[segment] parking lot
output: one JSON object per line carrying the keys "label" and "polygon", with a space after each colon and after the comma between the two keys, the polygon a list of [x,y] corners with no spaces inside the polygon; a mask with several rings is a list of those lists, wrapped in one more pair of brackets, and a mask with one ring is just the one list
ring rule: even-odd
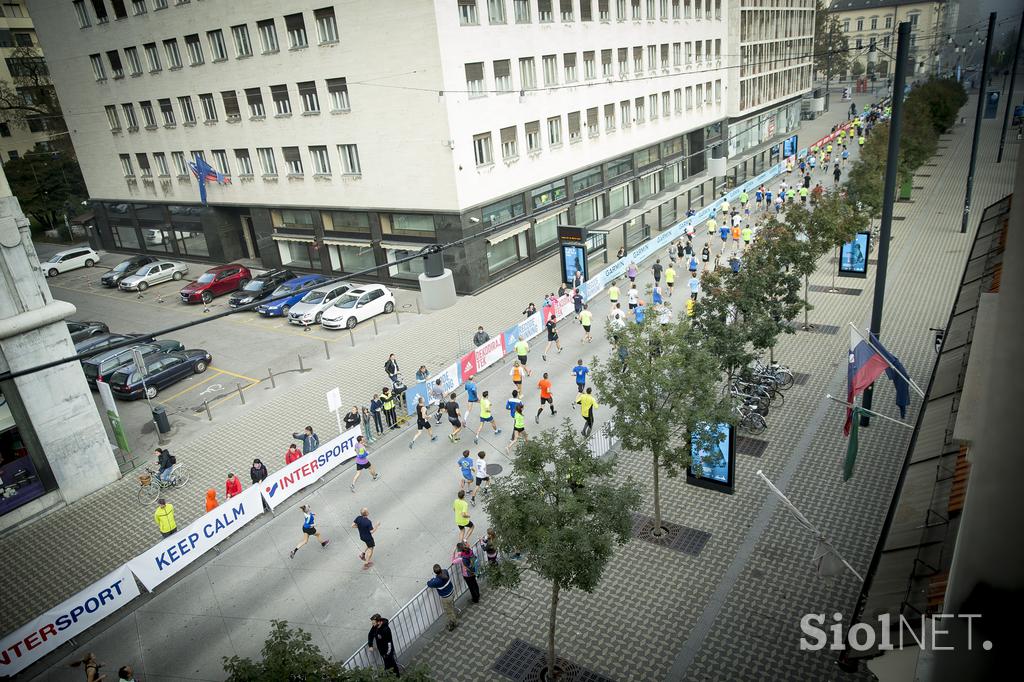
{"label": "parking lot", "polygon": [[[394,290],[397,314],[382,315],[360,324],[356,329],[335,331],[316,325],[306,329],[288,323],[284,317],[265,318],[250,310],[157,337],[179,341],[188,349],[204,349],[213,355],[210,367],[203,373],[185,379],[162,390],[152,401],[153,406],[164,405],[172,419],[174,440],[186,440],[201,432],[211,420],[233,419],[247,405],[265,398],[276,388],[296,384],[311,372],[328,370],[331,360],[355,352],[378,334],[387,334],[410,315],[417,315],[416,291]],[[152,286],[142,293],[103,287],[99,278],[125,256],[101,252],[101,262],[92,268],[82,268],[46,279],[55,298],[74,304],[78,311],[74,319],[105,322],[113,333],[148,333],[230,310],[226,294],[215,299],[205,310],[203,304],[182,305],[177,291],[211,267],[207,264],[189,263],[189,273],[181,282],[170,281]],[[158,441],[147,400],[119,401],[118,405],[136,461],[126,461],[124,469],[138,464],[140,455],[145,460]],[[37,244],[41,260],[67,245]],[[106,414],[97,393],[96,402],[101,414]]]}

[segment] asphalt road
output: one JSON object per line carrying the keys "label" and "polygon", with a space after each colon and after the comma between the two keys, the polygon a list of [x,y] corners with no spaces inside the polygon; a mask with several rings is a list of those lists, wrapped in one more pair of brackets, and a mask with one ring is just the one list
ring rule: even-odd
{"label": "asphalt road", "polygon": [[[329,330],[316,326],[306,331],[280,318],[264,318],[254,312],[242,312],[157,338],[178,340],[188,348],[201,348],[213,354],[211,368],[165,389],[152,402],[153,406],[162,405],[167,409],[173,428],[170,439],[185,441],[201,433],[211,423],[203,406],[205,401],[214,420],[232,419],[248,406],[270,396],[276,388],[293,385],[327,366],[328,354],[332,357],[359,351],[360,342],[371,340],[376,333],[372,321],[363,322],[354,332]],[[192,263],[186,280],[155,285],[142,294],[106,288],[99,283],[100,276],[123,258],[122,254],[103,254],[99,265],[64,273],[46,280],[55,298],[77,306],[75,319],[105,322],[113,333],[147,333],[228,310],[226,294],[214,300],[205,313],[202,305],[184,305],[178,299],[178,289],[207,270],[208,265]],[[124,470],[146,459],[159,442],[146,400],[119,401],[119,409],[136,462],[126,461]],[[416,292],[394,290],[400,314],[416,314]],[[376,331],[385,335],[397,325],[394,315],[376,317]],[[38,242],[37,251],[42,259],[69,246]],[[99,395],[95,393],[97,408],[105,415]],[[269,378],[271,369],[274,375],[273,385]]]}

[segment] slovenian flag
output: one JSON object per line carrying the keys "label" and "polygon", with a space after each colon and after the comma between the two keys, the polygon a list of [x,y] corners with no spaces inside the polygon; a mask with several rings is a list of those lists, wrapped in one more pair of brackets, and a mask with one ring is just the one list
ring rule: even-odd
{"label": "slovenian flag", "polygon": [[207,202],[206,187],[206,182],[216,182],[219,184],[231,184],[231,179],[216,170],[205,161],[198,153],[195,157],[195,161],[189,164],[190,170],[199,182],[200,198],[204,206]]}
{"label": "slovenian flag", "polygon": [[[861,393],[889,368],[886,358],[878,352],[850,326],[850,345],[848,371],[848,384],[847,403],[852,405]],[[848,406],[846,421],[844,425],[844,435],[849,436],[852,422],[852,409]]]}

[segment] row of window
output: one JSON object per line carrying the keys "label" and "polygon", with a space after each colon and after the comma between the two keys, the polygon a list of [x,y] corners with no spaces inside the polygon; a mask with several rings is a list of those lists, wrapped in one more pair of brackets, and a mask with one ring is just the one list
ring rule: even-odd
{"label": "row of window", "polygon": [[[73,6],[81,28],[92,26],[94,16],[96,24],[105,24],[109,22],[110,15],[104,0],[89,0],[88,4],[92,9],[91,15],[86,0],[73,0]],[[130,0],[133,16],[140,16],[147,13],[150,3],[155,11],[165,9],[170,5],[169,0],[139,0]],[[124,0],[109,0],[113,15],[116,20],[128,18],[128,3]],[[175,0],[174,4],[179,5],[189,4],[191,0]]]}
{"label": "row of window", "polygon": [[[513,22],[517,24],[533,23],[534,15],[539,23],[553,23],[557,19],[564,23],[597,21],[610,22],[612,18],[611,8],[613,0],[511,0]],[[614,0],[615,14],[617,21],[635,20],[704,19],[722,20],[722,0]],[[486,5],[488,24],[501,25],[509,23],[507,12],[507,0],[457,0],[459,23],[464,26],[480,25],[480,14],[478,4]]]}
{"label": "row of window", "polygon": [[742,12],[740,23],[740,41],[744,43],[748,42],[768,40],[783,40],[801,37],[812,37],[814,33],[814,11],[783,9],[771,11],[756,11],[752,9]]}
{"label": "row of window", "polygon": [[[106,65],[101,53],[89,55],[97,82],[107,79],[107,64],[114,79],[124,78],[126,65],[129,76],[136,77],[142,75],[144,69],[141,55],[137,47],[129,46],[120,51],[116,49],[106,51]],[[156,42],[145,43],[142,47],[150,74],[160,72],[163,68],[163,58],[171,71],[183,67],[182,54],[177,37],[162,40],[163,56]],[[333,6],[313,11],[321,45],[336,43],[338,39],[338,31]],[[301,12],[283,17],[291,50],[308,47],[305,23]],[[256,22],[262,55],[279,52],[278,34],[274,18]],[[253,57],[253,45],[247,24],[239,24],[230,28],[235,58]],[[222,62],[228,60],[228,45],[223,29],[206,30],[206,45],[213,62]],[[198,32],[184,36],[183,40],[189,65],[196,66],[204,64],[206,60],[205,46]],[[121,51],[125,55],[122,62]]]}
{"label": "row of window", "polygon": [[[196,110],[191,95],[177,97],[177,113],[170,98],[163,98],[156,101],[164,128],[174,128],[177,124],[179,115],[183,125],[190,126],[197,124]],[[134,103],[122,103],[119,111],[116,105],[104,106],[111,132],[118,133],[122,130],[122,113],[128,132],[137,132],[140,123]],[[325,80],[332,113],[349,112],[351,107],[345,77]],[[321,112],[319,92],[316,81],[297,83],[297,93],[303,115],[315,115]],[[287,84],[269,86],[275,117],[287,117],[293,114],[291,95]],[[251,120],[265,119],[266,111],[262,89],[257,87],[244,89],[245,104]],[[219,92],[221,106],[227,121],[241,120],[242,103],[236,90]],[[197,95],[205,124],[214,124],[220,119],[215,93],[205,93]],[[142,116],[142,122],[146,129],[155,130],[158,126],[157,112],[151,100],[137,102]]]}
{"label": "row of window", "polygon": [[740,108],[745,110],[785,98],[797,92],[811,88],[812,67],[808,65],[778,72],[745,79],[740,82]]}
{"label": "row of window", "polygon": [[[908,20],[912,24],[912,29],[917,27],[920,15],[916,13],[908,15]],[[879,27],[879,17],[869,17],[869,22],[870,30],[877,30]],[[857,32],[865,30],[865,22],[864,18],[857,18],[855,24]],[[884,29],[892,29],[893,20],[893,16],[884,16]],[[849,32],[851,27],[851,19],[844,19],[842,25],[844,32]]]}
{"label": "row of window", "polygon": [[[642,124],[650,120],[684,114],[684,91],[685,95],[685,111],[702,110],[705,106],[720,105],[722,101],[722,80],[715,80],[689,87],[676,89],[620,102],[603,105],[604,132],[609,133],[615,131],[619,122],[623,128],[629,128],[634,124]],[[592,107],[583,111],[569,112],[565,118],[569,143],[582,141],[584,130],[591,139],[600,135],[602,108]],[[515,162],[520,156],[519,126],[500,128],[499,135],[501,158],[507,162]],[[489,166],[494,162],[491,131],[473,135],[474,160],[478,167]],[[526,152],[532,155],[542,151],[541,121],[526,122],[523,127]],[[549,149],[557,149],[563,145],[563,115],[546,118],[547,141]]]}
{"label": "row of window", "polygon": [[[125,153],[119,155],[123,173],[126,178],[136,178],[136,163],[138,174],[145,178],[153,177],[155,164],[155,175],[168,178],[172,175],[166,152],[152,152],[153,164],[151,166],[148,154],[140,152],[133,155]],[[307,154],[314,176],[329,176],[333,174],[331,155],[326,145],[307,147]],[[352,176],[362,175],[357,144],[338,144],[337,149],[343,175]],[[288,176],[304,176],[305,165],[299,146],[281,148],[281,158]],[[256,148],[261,174],[265,177],[278,175],[278,158],[273,147]],[[176,175],[186,177],[190,173],[189,158],[206,158],[202,150],[192,150],[188,158],[183,151],[171,151],[170,155]],[[233,149],[235,165],[238,177],[251,177],[255,175],[253,162],[248,148]],[[233,175],[226,150],[216,149],[211,151],[212,159],[210,163],[217,171],[227,176]]]}
{"label": "row of window", "polygon": [[[600,56],[601,78],[614,78],[616,63],[619,77],[629,76],[631,63],[634,76],[645,75],[645,47],[636,45],[631,52],[629,47],[596,51],[583,51],[582,56],[582,75],[578,68],[578,53],[573,52],[561,54],[561,67],[558,54],[541,56],[543,85],[548,87],[579,82],[581,74],[584,81],[598,78],[598,56]],[[674,68],[701,66],[712,61],[721,62],[722,39],[708,39],[703,41],[667,43],[646,46],[646,67],[649,72]],[[522,57],[518,59],[519,83],[518,88],[513,84],[511,59],[492,61],[493,91],[500,93],[536,89],[537,83],[535,57]],[[467,89],[471,97],[483,96],[492,89],[487,88],[484,62],[465,63]]]}
{"label": "row of window", "polygon": [[744,77],[777,70],[806,63],[813,51],[813,39],[809,37],[785,42],[776,41],[746,45],[741,45],[740,76]]}

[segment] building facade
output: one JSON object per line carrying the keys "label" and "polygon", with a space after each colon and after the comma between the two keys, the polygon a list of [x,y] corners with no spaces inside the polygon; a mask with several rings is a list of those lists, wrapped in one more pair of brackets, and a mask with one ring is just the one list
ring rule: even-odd
{"label": "building facade", "polygon": [[[45,76],[46,67],[40,56],[31,56],[31,52],[38,52],[38,42],[34,26],[24,1],[4,0],[0,5],[0,83],[7,84],[24,97],[31,98],[33,93],[17,86],[16,76],[25,76],[38,71]],[[48,141],[49,137],[44,128],[45,122],[40,119],[34,119],[25,124],[18,123],[0,112],[0,162],[18,158],[31,151],[38,142]]]}
{"label": "building facade", "polygon": [[854,68],[851,77],[869,73],[869,53],[875,49],[877,62],[870,70],[878,77],[884,78],[893,74],[897,25],[903,21],[911,22],[910,55],[912,66],[911,76],[920,77],[936,74],[941,68],[941,57],[947,38],[955,24],[958,8],[958,2],[946,0],[832,0],[828,10],[837,16],[841,27],[847,37],[851,51],[851,63],[855,62],[860,66]]}
{"label": "building facade", "polygon": [[[799,116],[762,126],[741,150],[723,174],[708,174],[709,156],[726,157],[731,116],[741,120],[786,108],[809,87],[810,52],[798,59],[805,16],[813,27],[813,0],[381,0],[371,3],[329,4],[322,0],[224,2],[217,0],[71,0],[34,9],[43,45],[64,67],[54,77],[94,206],[96,238],[103,248],[205,260],[260,259],[265,265],[336,274],[374,271],[364,277],[391,284],[414,284],[424,261],[396,262],[428,245],[480,235],[443,253],[460,293],[478,291],[555,252],[558,224],[587,226],[593,260],[634,245],[701,205],[731,181],[741,181],[770,163],[771,145],[797,124]],[[789,46],[787,67],[737,76],[741,67],[766,58],[757,45]],[[188,164],[199,155],[231,183],[209,183],[205,207]],[[785,31],[762,37],[741,26],[759,10],[787,20]],[[746,58],[735,42],[748,35]]]}

